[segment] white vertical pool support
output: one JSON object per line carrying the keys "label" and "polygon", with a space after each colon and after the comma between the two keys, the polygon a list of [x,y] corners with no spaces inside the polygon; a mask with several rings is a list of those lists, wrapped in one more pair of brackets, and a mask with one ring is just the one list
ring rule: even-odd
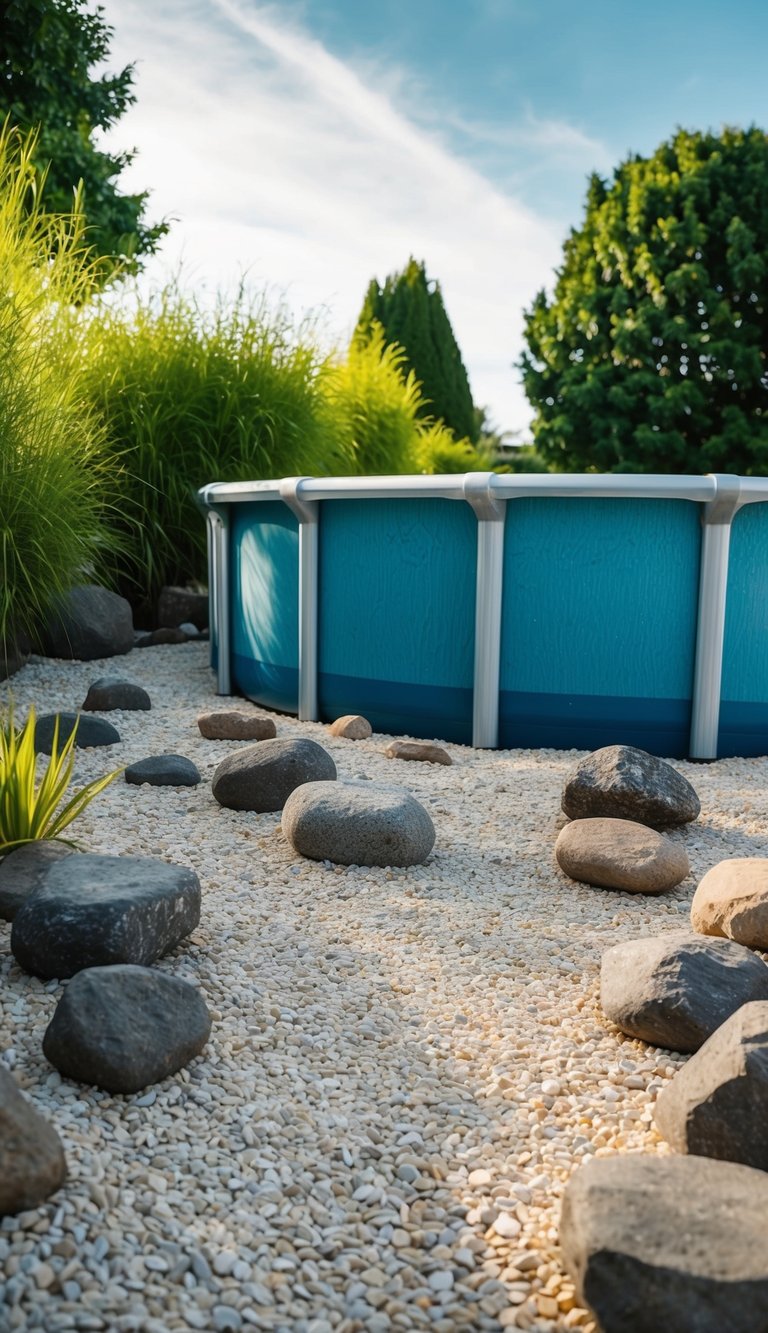
{"label": "white vertical pool support", "polygon": [[702,515],[702,534],[697,629],[689,752],[692,759],[714,760],[717,756],[730,540],[732,520],[741,503],[741,484],[738,476],[717,473],[712,479],[716,488],[714,498],[704,505]]}
{"label": "white vertical pool support", "polygon": [[299,613],[298,640],[298,718],[303,721],[314,721],[318,719],[318,574],[319,560],[318,523],[319,509],[318,502],[304,499],[301,493],[303,484],[312,478],[301,477],[283,479],[279,484],[280,497],[299,520],[299,584],[298,591]]}
{"label": "white vertical pool support", "polygon": [[475,636],[472,745],[477,748],[497,748],[498,742],[499,693],[504,542],[504,526],[506,503],[493,493],[494,473],[475,472],[466,475],[463,489],[464,497],[476,513],[478,530],[477,544]]}
{"label": "white vertical pool support", "polygon": [[224,506],[218,509],[209,508],[207,513],[209,586],[211,595],[212,625],[215,629],[217,646],[217,691],[219,695],[231,695],[231,687],[229,592],[229,516],[228,509]]}

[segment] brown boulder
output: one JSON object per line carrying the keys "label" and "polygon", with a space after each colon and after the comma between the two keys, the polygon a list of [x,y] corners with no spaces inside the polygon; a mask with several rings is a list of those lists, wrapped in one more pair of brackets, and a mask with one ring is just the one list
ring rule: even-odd
{"label": "brown boulder", "polygon": [[0,1067],[0,1215],[9,1215],[36,1207],[58,1189],[64,1182],[67,1172],[63,1149],[57,1133],[20,1092],[13,1078],[4,1068]]}
{"label": "brown boulder", "polygon": [[276,734],[276,727],[273,719],[264,715],[233,710],[222,710],[203,713],[198,716],[197,723],[202,737],[214,740],[244,740],[257,741],[274,738]]}
{"label": "brown boulder", "polygon": [[728,859],[720,862],[706,873],[695,892],[691,907],[691,921],[694,929],[702,934],[728,938],[754,949],[768,952],[768,858],[750,857]]}
{"label": "brown boulder", "polygon": [[355,740],[366,739],[372,735],[372,728],[367,719],[360,715],[346,715],[335,720],[330,726],[331,734]]}
{"label": "brown boulder", "polygon": [[384,752],[387,757],[408,760],[423,761],[446,765],[452,765],[452,759],[445,749],[433,742],[419,742],[395,740],[388,745]]}
{"label": "brown boulder", "polygon": [[673,888],[689,873],[689,862],[684,847],[645,825],[626,820],[610,818],[588,818],[572,821],[561,830],[555,846],[555,856],[561,869],[572,879],[596,886],[636,893],[657,894]]}

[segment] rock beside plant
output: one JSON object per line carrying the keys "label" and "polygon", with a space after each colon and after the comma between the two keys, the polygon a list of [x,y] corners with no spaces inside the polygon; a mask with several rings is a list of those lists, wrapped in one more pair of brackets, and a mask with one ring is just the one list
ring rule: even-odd
{"label": "rock beside plant", "polygon": [[120,742],[121,738],[119,733],[112,723],[98,717],[69,712],[63,712],[56,714],[45,714],[37,719],[35,730],[35,748],[38,753],[51,755],[56,719],[59,718],[59,751],[77,726],[75,744],[76,748],[86,748],[112,745]]}
{"label": "rock beside plant", "polygon": [[275,738],[276,728],[273,718],[257,713],[253,713],[236,710],[220,710],[201,713],[197,718],[197,724],[202,737],[213,740],[242,740],[259,741]]}
{"label": "rock beside plant", "polygon": [[162,588],[157,605],[157,626],[173,628],[190,621],[199,631],[206,629],[209,623],[209,601],[207,593],[198,593],[182,587],[168,586]]}
{"label": "rock beside plant", "polygon": [[700,812],[700,802],[691,784],[667,762],[634,747],[622,745],[612,745],[595,751],[580,761],[567,779],[562,798],[562,809],[570,819],[596,818],[615,818],[631,820],[657,828],[677,826],[695,820]]}
{"label": "rock beside plant", "polygon": [[85,661],[125,654],[132,649],[134,641],[132,610],[127,600],[103,587],[96,585],[76,586],[49,612],[40,635],[42,651],[45,655],[60,659]]}
{"label": "rock beside plant", "polygon": [[63,843],[52,840],[39,840],[24,845],[6,855],[0,862],[0,919],[12,921],[21,906],[42,882],[51,863],[71,853],[72,849]]}
{"label": "rock beside plant", "polygon": [[603,1333],[766,1333],[768,1323],[768,1229],[764,1223],[768,1210],[768,1175],[744,1166],[695,1157],[662,1157],[632,1153],[594,1159],[574,1172],[565,1189],[560,1226],[560,1243],[565,1266],[575,1282],[577,1302],[591,1308]]}
{"label": "rock beside plant", "polygon": [[312,782],[296,789],[286,801],[281,822],[283,832],[298,853],[316,860],[329,860],[338,864],[369,866],[406,866],[424,863],[435,842],[435,828],[427,811],[405,789],[377,787],[368,782]]}
{"label": "rock beside plant", "polygon": [[768,952],[768,858],[749,857],[724,860],[708,871],[699,883],[691,905],[691,921],[695,930],[707,935],[726,937],[754,949]]}
{"label": "rock beside plant", "polygon": [[199,924],[201,892],[197,874],[186,868],[145,857],[125,856],[119,857],[74,853],[49,865],[36,891],[19,907],[12,925],[10,950],[23,969],[42,978],[67,978],[86,968],[123,963],[150,964],[181,942]]}
{"label": "rock beside plant", "polygon": [[372,735],[372,728],[370,722],[361,715],[345,715],[335,720],[329,728],[332,735],[354,740],[367,739]]}
{"label": "rock beside plant", "polygon": [[603,954],[601,965],[600,998],[605,1015],[625,1033],[653,1045],[682,1052],[694,1052],[742,1005],[755,1000],[768,1001],[768,966],[746,948],[729,940],[709,938],[684,931],[663,936],[642,938],[614,945]]}
{"label": "rock beside plant", "polygon": [[240,750],[224,759],[215,770],[212,782],[213,795],[220,804],[231,809],[264,812],[281,810],[291,792],[303,784],[335,779],[337,774],[335,763],[329,753],[313,740],[306,738],[275,738]]}
{"label": "rock beside plant", "polygon": [[644,894],[658,894],[673,888],[689,874],[689,862],[684,848],[673,840],[648,826],[624,819],[589,818],[571,821],[561,830],[555,845],[555,856],[561,870],[572,879],[599,887]]}
{"label": "rock beside plant", "polygon": [[101,712],[115,710],[134,711],[149,711],[151,707],[151,700],[147,691],[138,685],[118,677],[107,676],[94,681],[90,686],[82,706],[83,711]]}
{"label": "rock beside plant", "polygon": [[9,633],[8,637],[0,640],[0,681],[5,679],[15,674],[28,662],[31,651],[31,645],[26,635],[18,632],[16,633]]}
{"label": "rock beside plant", "polygon": [[755,1001],[744,1005],[721,1025],[662,1090],[655,1103],[654,1118],[659,1132],[676,1151],[738,1162],[768,1172],[768,1002]]}
{"label": "rock beside plant", "polygon": [[67,1171],[63,1148],[57,1133],[21,1093],[10,1074],[0,1065],[0,1215],[11,1215],[37,1207],[60,1188],[66,1179]]}
{"label": "rock beside plant", "polygon": [[129,964],[85,969],[72,978],[56,1008],[43,1040],[43,1053],[63,1076],[116,1093],[133,1093],[158,1082],[186,1066],[204,1047],[211,1032],[211,1017],[200,993],[186,981],[149,968]]}
{"label": "rock beside plant", "polygon": [[444,765],[452,765],[452,758],[444,748],[433,742],[422,742],[399,740],[394,740],[386,748],[384,752],[388,758],[415,761],[429,762]]}
{"label": "rock beside plant", "polygon": [[158,787],[190,787],[198,785],[201,780],[200,772],[194,763],[186,757],[175,754],[165,754],[158,756],[151,756],[130,765],[125,769],[125,782],[134,785],[147,784]]}

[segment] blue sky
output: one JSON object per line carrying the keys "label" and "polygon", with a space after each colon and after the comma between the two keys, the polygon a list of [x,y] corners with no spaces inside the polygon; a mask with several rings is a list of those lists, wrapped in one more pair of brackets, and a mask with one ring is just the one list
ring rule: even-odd
{"label": "blue sky", "polygon": [[297,313],[321,311],[328,340],[343,345],[353,325],[368,281],[402,267],[412,253],[439,279],[475,393],[501,427],[525,431],[530,414],[512,364],[522,349],[522,310],[541,286],[551,286],[563,238],[580,217],[588,173],[607,174],[629,152],[649,153],[675,129],[756,123],[768,129],[768,3],[749,0],[628,4],[621,0],[541,0],[294,0],[266,6],[255,0],[101,0],[113,29],[112,64],[137,63],[137,103],[111,134],[111,145],[139,150],[123,186],[152,191],[150,214],[177,219],[149,278],[156,281],[183,261],[189,287],[231,287],[245,270],[252,285],[283,296]]}

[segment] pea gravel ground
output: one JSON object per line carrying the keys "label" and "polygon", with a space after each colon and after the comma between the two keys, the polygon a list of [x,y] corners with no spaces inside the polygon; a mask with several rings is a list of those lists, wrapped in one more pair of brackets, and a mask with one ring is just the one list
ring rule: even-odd
{"label": "pea gravel ground", "polygon": [[578,756],[574,751],[481,752],[452,745],[453,768],[387,760],[383,735],[356,742],[331,737],[326,727],[277,716],[278,735],[310,735],[329,748],[342,775],[402,783],[430,810],[438,835],[428,864],[409,870],[342,868],[299,860],[281,835],[279,816],[225,811],[212,800],[210,780],[216,764],[240,743],[203,741],[194,722],[200,710],[218,706],[205,645],[190,644],[135,651],[126,658],[85,664],[34,660],[0,690],[3,703],[12,691],[18,715],[80,706],[93,679],[115,673],[146,686],[153,700],[151,713],[111,713],[123,739],[119,747],[78,752],[77,780],[153,754],[174,751],[194,759],[204,778],[197,789],[132,788],[119,778],[82,816],[73,830],[87,851],[153,855],[195,868],[203,887],[203,920],[190,940],[158,966],[199,986],[215,1018],[210,1045],[188,1069],[141,1095],[115,1096],[62,1080],[42,1056],[41,1041],[61,987],[25,976],[11,958],[4,922],[0,1000],[0,1057],[64,1140],[70,1174],[66,1186],[46,1205],[0,1223],[0,1328],[11,1330],[267,1330],[313,1333],[426,1329],[594,1329],[560,1264],[556,1237],[560,1198],[569,1173],[592,1154],[665,1150],[650,1123],[655,1095],[683,1059],[623,1038],[601,1017],[596,998],[600,951],[619,940],[684,926],[696,881],[726,855],[768,855],[768,762],[762,759],[679,766],[702,796],[702,818],[683,834],[693,873],[676,891],[655,900],[574,885],[558,871],[553,856],[563,778]]}

